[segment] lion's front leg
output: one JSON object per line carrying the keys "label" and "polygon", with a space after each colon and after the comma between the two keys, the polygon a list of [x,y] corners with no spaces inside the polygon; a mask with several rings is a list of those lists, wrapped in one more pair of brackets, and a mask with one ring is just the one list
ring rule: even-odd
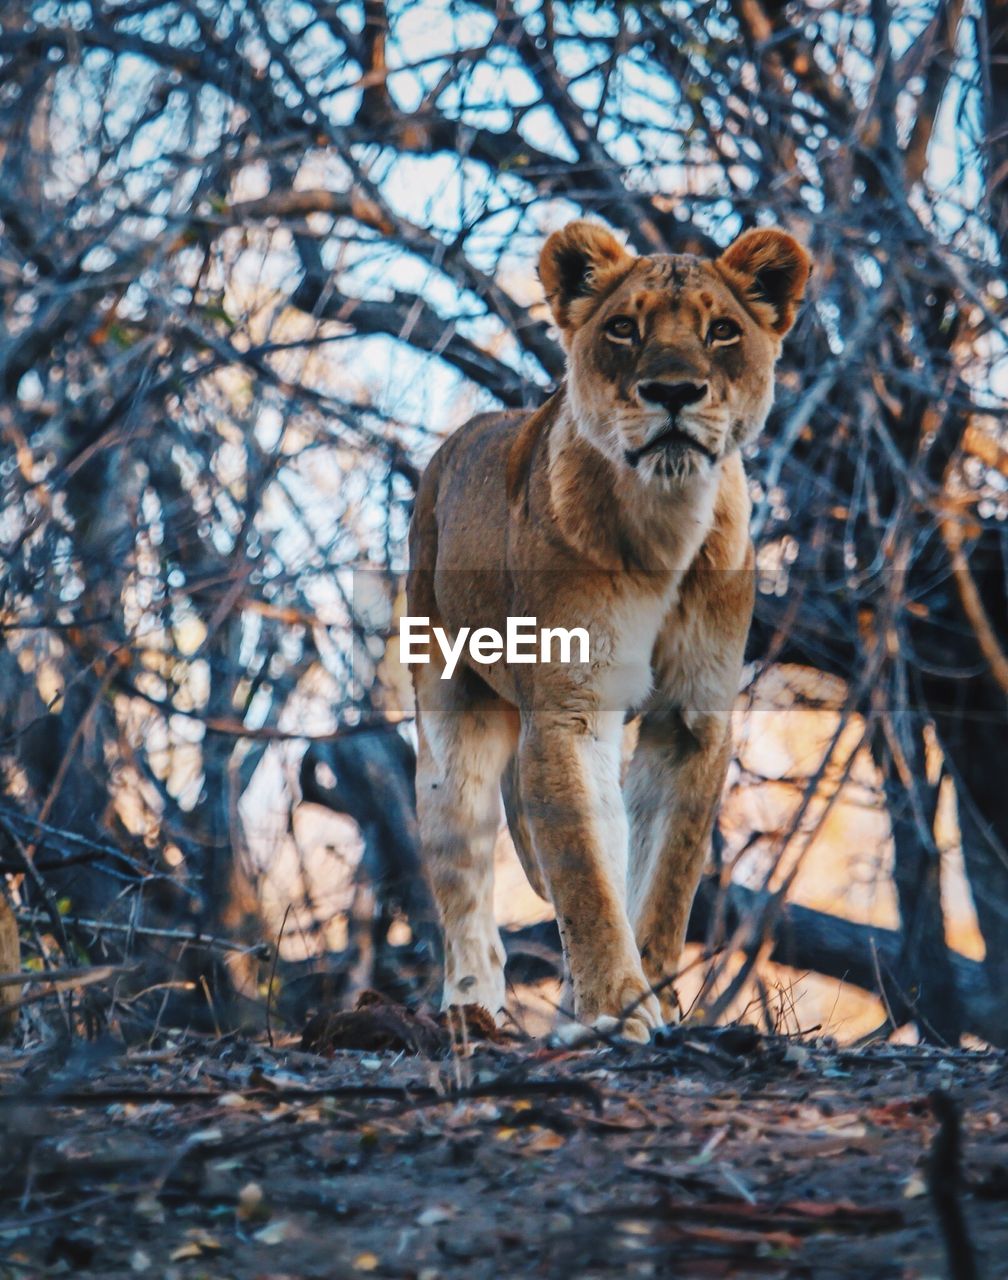
{"label": "lion's front leg", "polygon": [[417,806],[424,862],[444,934],[444,978],[442,1007],[475,1003],[497,1016],[505,1002],[504,951],[493,910],[494,847],[499,826],[501,771],[514,749],[517,736],[517,717],[513,710],[478,692],[478,682],[471,677],[442,682],[435,666],[421,668],[416,680],[418,716]]}
{"label": "lion's front leg", "polygon": [[670,1022],[676,1018],[677,1004],[671,982],[679,967],[690,912],[709,847],[713,823],[731,754],[727,715],[697,717],[688,728],[677,711],[645,716],[624,786],[630,829],[629,911],[647,977],[660,994],[663,1012]]}
{"label": "lion's front leg", "polygon": [[520,748],[520,778],[525,815],[537,858],[556,912],[578,1023],[619,1030],[628,1038],[645,1041],[660,1023],[660,1009],[646,981],[626,908],[626,868],[628,827],[619,781],[622,716],[599,715],[595,733],[561,720],[535,720],[523,726]]}

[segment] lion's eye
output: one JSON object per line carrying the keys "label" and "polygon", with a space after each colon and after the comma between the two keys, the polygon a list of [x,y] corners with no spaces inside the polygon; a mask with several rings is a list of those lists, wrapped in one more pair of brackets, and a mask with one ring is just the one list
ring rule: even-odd
{"label": "lion's eye", "polygon": [[741,336],[741,329],[737,322],[729,318],[725,317],[713,320],[709,327],[707,336],[708,344],[733,342]]}
{"label": "lion's eye", "polygon": [[629,317],[619,315],[609,319],[605,325],[605,332],[607,336],[616,341],[623,342],[633,341],[637,336],[637,328],[634,320]]}

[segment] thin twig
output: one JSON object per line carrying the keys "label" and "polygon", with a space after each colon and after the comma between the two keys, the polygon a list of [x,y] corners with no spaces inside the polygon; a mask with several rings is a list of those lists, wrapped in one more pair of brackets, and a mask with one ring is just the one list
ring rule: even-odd
{"label": "thin twig", "polygon": [[273,954],[267,991],[265,1016],[267,1037],[270,1048],[274,1048],[274,1040],[272,1028],[272,1000],[274,983],[281,944],[287,920],[293,904],[288,903],[282,920]]}
{"label": "thin twig", "polygon": [[[178,929],[163,928],[104,921],[70,915],[60,917],[64,923],[98,934],[111,933],[143,936],[190,944],[207,949],[253,956],[265,961],[271,957],[271,948],[269,943],[245,945],[210,935]],[[48,916],[37,911],[16,911],[17,916],[28,921],[44,923]]]}
{"label": "thin twig", "polygon": [[878,994],[884,1006],[889,1023],[893,1032],[897,1031],[900,1025],[895,1019],[882,978],[877,949],[874,937],[869,939],[871,956],[878,986]]}

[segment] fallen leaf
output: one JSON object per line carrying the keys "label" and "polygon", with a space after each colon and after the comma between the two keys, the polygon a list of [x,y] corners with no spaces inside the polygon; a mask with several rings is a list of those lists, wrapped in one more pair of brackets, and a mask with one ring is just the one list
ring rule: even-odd
{"label": "fallen leaf", "polygon": [[282,1219],[271,1223],[254,1233],[254,1238],[261,1243],[268,1246],[280,1245],[292,1237],[297,1233],[290,1220]]}
{"label": "fallen leaf", "polygon": [[918,1198],[927,1194],[927,1185],[920,1173],[913,1173],[904,1186],[902,1195],[904,1199],[913,1199]]}
{"label": "fallen leaf", "polygon": [[206,1145],[216,1143],[222,1140],[223,1136],[222,1129],[215,1127],[210,1127],[195,1132],[189,1136],[188,1141],[190,1145]]}
{"label": "fallen leaf", "polygon": [[198,1243],[191,1242],[176,1248],[169,1256],[171,1261],[176,1262],[201,1257],[203,1252]]}
{"label": "fallen leaf", "polygon": [[426,1227],[438,1225],[451,1220],[455,1217],[455,1211],[453,1207],[446,1205],[434,1205],[424,1210],[417,1216],[416,1221],[419,1226]]}
{"label": "fallen leaf", "polygon": [[202,1251],[219,1251],[223,1247],[219,1239],[203,1229],[195,1228],[186,1232],[187,1239],[198,1246]]}
{"label": "fallen leaf", "polygon": [[532,1137],[523,1148],[526,1153],[542,1153],[556,1150],[564,1146],[566,1141],[563,1135],[551,1130],[541,1130]]}
{"label": "fallen leaf", "polygon": [[497,1026],[495,1018],[484,1006],[475,1004],[452,1005],[439,1016],[439,1022],[449,1030],[456,1041],[469,1040],[484,1040],[493,1043],[504,1043],[510,1039],[509,1035]]}

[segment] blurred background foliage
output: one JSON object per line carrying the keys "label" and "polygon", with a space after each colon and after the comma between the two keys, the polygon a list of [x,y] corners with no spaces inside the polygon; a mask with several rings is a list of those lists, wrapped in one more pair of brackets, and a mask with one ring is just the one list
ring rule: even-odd
{"label": "blurred background foliage", "polygon": [[[817,262],[809,297],[781,360],[777,406],[750,464],[760,580],[748,686],[740,697],[738,755],[692,933],[697,1008],[716,1018],[746,1010],[794,1029],[832,1018],[838,1033],[906,1025],[929,1039],[1008,1041],[1008,804],[1004,756],[1008,733],[1008,347],[1008,6],[1000,0],[589,4],[251,0],[6,0],[0,18],[0,854],[29,964],[143,959],[143,974],[60,998],[61,1017],[147,1029],[158,1020],[262,1023],[270,944],[286,920],[275,990],[283,1017],[366,981],[423,991],[425,921],[411,813],[408,692],[385,649],[417,473],[441,439],[477,410],[538,405],[564,369],[533,267],[543,236],[577,214],[606,218],[641,252],[714,252],[746,226],[779,223],[803,238]],[[502,861],[501,912],[511,922],[543,916]],[[882,995],[838,1016],[838,979]],[[525,931],[525,958],[551,954],[547,926]],[[26,1006],[23,1027],[45,1035],[52,1004]]]}

